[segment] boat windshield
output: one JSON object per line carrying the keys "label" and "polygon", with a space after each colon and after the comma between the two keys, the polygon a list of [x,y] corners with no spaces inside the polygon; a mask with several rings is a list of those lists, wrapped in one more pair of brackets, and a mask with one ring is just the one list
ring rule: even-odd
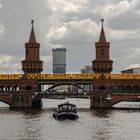
{"label": "boat windshield", "polygon": [[61,105],[59,108],[59,111],[62,111],[63,109]]}
{"label": "boat windshield", "polygon": [[67,110],[67,105],[63,105],[63,110]]}
{"label": "boat windshield", "polygon": [[58,111],[62,112],[63,111],[69,112],[70,111],[76,112],[76,106],[71,104],[63,104],[59,106]]}

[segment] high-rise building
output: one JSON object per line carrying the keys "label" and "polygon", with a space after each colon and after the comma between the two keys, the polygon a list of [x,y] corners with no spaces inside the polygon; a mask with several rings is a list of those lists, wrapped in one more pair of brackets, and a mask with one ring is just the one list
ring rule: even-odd
{"label": "high-rise building", "polygon": [[66,73],[66,48],[54,48],[52,49],[53,55],[53,72],[54,74],[57,73],[55,74],[59,73],[58,74],[62,73]]}

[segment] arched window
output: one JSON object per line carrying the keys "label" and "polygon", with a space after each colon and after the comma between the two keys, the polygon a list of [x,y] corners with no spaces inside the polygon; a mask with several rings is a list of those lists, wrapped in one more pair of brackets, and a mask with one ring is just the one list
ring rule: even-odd
{"label": "arched window", "polygon": [[132,87],[129,85],[127,85],[126,90],[126,92],[131,92],[132,91]]}
{"label": "arched window", "polygon": [[119,92],[124,92],[125,91],[125,87],[122,85],[120,85],[119,88]]}
{"label": "arched window", "polygon": [[29,84],[26,88],[26,90],[32,90],[32,88]]}
{"label": "arched window", "polygon": [[105,90],[105,85],[104,87],[103,85],[99,87],[99,90]]}
{"label": "arched window", "polygon": [[118,86],[114,85],[112,88],[112,91],[115,92],[119,92],[118,89],[119,89]]}
{"label": "arched window", "polygon": [[135,92],[139,92],[139,86],[135,85],[133,87],[133,91]]}

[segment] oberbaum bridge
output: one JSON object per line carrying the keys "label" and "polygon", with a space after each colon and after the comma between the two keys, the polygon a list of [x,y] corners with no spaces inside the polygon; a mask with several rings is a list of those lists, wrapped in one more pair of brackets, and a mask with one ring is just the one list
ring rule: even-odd
{"label": "oberbaum bridge", "polygon": [[[32,19],[32,26],[30,35],[29,40],[25,45],[25,59],[21,62],[22,66],[23,74],[0,74],[0,101],[8,104],[10,108],[25,108],[42,107],[42,99],[44,96],[58,95],[58,96],[66,94],[72,95],[73,93],[64,93],[50,92],[56,87],[62,85],[72,85],[84,91],[80,93],[75,93],[75,97],[81,95],[85,95],[85,94],[89,97],[90,101],[90,109],[97,108],[112,108],[116,104],[122,101],[134,100],[138,100],[140,97],[140,74],[110,74],[113,69],[113,62],[109,56],[109,52],[110,42],[107,42],[106,40],[103,23],[103,19],[102,21],[101,32],[100,31],[99,41],[95,43],[96,53],[96,58],[92,62],[92,68],[95,73],[93,74],[40,74],[43,70],[43,61],[40,60],[40,52],[39,54],[40,44],[36,40],[34,29],[34,22]],[[92,87],[92,91],[88,92],[83,89],[81,85],[86,85],[91,83]],[[42,91],[41,87],[45,85],[52,85],[46,91]]]}

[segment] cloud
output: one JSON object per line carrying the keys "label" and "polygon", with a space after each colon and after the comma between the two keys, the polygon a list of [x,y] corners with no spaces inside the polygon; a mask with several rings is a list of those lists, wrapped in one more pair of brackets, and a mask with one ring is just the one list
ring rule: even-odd
{"label": "cloud", "polygon": [[64,0],[54,0],[56,1],[51,0],[52,6],[53,11],[57,12],[62,11],[64,13],[70,13],[68,12],[72,13],[71,12],[77,13],[75,12],[80,12],[81,8],[83,8],[86,3],[88,3],[88,0],[81,0],[83,1],[79,0],[75,1],[75,0],[68,1]]}
{"label": "cloud", "polygon": [[54,44],[68,44],[66,45],[72,44],[76,44],[74,45],[79,44],[77,45],[85,44],[92,41],[93,37],[97,32],[98,30],[98,26],[95,22],[90,20],[91,19],[88,19],[79,21],[74,21],[68,22],[63,24],[63,26],[56,28],[58,29],[51,28],[49,32],[46,37],[49,41],[49,43]]}
{"label": "cloud", "polygon": [[0,56],[0,66],[1,64],[0,72],[3,73],[21,73],[21,63],[18,62],[20,62],[22,58],[15,56],[17,57],[10,56],[6,54],[4,54]]}
{"label": "cloud", "polygon": [[119,15],[126,13],[133,5],[133,1],[129,2],[126,0],[122,0],[124,1],[121,1],[115,5],[113,4],[108,4],[104,9],[104,11],[103,16],[107,18],[114,18]]}
{"label": "cloud", "polygon": [[[98,41],[99,36],[101,27],[100,20],[101,18],[105,18],[104,27],[106,35],[107,41],[109,41],[111,45],[110,48],[110,55],[114,62],[114,73],[119,73],[121,70],[130,65],[139,63],[140,57],[139,53],[140,39],[140,31],[139,26],[140,21],[139,17],[140,13],[140,0],[109,0],[105,1],[101,0],[57,0],[23,0],[25,1],[14,0],[10,1],[2,0],[0,2],[0,47],[1,65],[0,72],[21,72],[21,63],[20,61],[24,59],[25,43],[28,41],[31,29],[31,25],[30,23],[31,19],[35,19],[35,31],[37,40],[40,44],[41,59],[44,61],[44,72],[51,73],[52,71],[52,48],[57,47],[65,47],[67,50],[67,71],[70,72],[80,71],[80,69],[86,65],[91,64],[91,62],[95,57],[95,42]],[[15,67],[9,66],[11,62]]]}

